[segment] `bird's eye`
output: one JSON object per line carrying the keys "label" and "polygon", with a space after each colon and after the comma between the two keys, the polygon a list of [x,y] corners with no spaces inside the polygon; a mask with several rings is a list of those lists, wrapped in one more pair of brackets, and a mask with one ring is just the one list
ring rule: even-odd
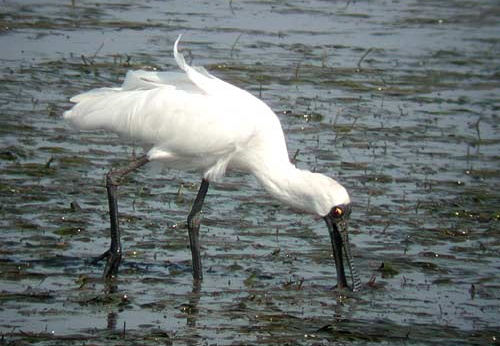
{"label": "bird's eye", "polygon": [[330,214],[335,218],[339,218],[343,216],[344,214],[344,212],[343,208],[339,207],[333,207],[331,210]]}

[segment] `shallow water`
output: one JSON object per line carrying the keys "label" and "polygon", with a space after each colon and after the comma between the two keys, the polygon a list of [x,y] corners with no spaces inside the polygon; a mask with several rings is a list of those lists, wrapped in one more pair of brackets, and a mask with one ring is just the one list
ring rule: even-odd
{"label": "shallow water", "polygon": [[[0,5],[0,197],[1,254],[0,259],[0,331],[3,343],[22,341],[47,345],[90,344],[264,344],[489,344],[497,342],[500,310],[499,161],[499,7],[496,1],[365,1],[349,2],[309,1],[209,1],[192,4],[181,1],[75,2],[3,1]],[[211,187],[205,206],[202,234],[205,279],[201,288],[193,287],[185,219],[199,183],[199,175],[155,168],[138,172],[120,190],[125,257],[116,286],[108,287],[100,278],[102,267],[86,265],[85,260],[104,251],[108,243],[104,175],[111,166],[120,166],[139,149],[103,132],[77,133],[60,118],[69,105],[69,97],[94,87],[117,85],[128,69],[173,69],[172,44],[179,33],[184,33],[182,48],[190,61],[259,96],[277,112],[286,132],[290,155],[296,157],[297,165],[335,176],[349,189],[353,200],[351,242],[364,289],[352,296],[339,296],[333,289],[335,273],[325,224],[290,210],[269,198],[252,177],[234,173]]]}

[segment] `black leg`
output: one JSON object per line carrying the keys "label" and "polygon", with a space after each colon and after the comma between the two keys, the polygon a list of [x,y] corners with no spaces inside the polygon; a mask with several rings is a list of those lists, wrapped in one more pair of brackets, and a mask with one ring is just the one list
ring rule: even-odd
{"label": "black leg", "polygon": [[93,265],[104,258],[108,258],[104,272],[104,277],[108,279],[116,276],[117,275],[122,255],[122,251],[120,237],[120,232],[118,215],[117,190],[121,180],[124,176],[149,162],[147,156],[143,155],[130,163],[125,167],[121,169],[111,170],[106,174],[106,185],[108,197],[110,218],[110,237],[111,241],[110,248],[104,253],[92,261]]}
{"label": "black leg", "polygon": [[200,253],[199,230],[200,225],[201,221],[201,212],[204,199],[208,190],[209,184],[209,180],[203,179],[200,186],[199,190],[187,219],[188,223],[188,230],[190,242],[190,246],[192,255],[192,262],[193,276],[194,280],[202,280],[203,276],[202,270]]}

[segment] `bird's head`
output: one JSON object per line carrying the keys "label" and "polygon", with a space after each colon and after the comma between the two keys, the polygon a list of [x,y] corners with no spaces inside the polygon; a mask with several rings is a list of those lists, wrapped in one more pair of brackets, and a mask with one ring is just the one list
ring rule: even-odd
{"label": "bird's head", "polygon": [[[347,225],[351,211],[351,202],[347,190],[335,180],[325,175],[304,170],[289,166],[284,172],[277,172],[256,175],[267,190],[278,199],[299,210],[304,211],[324,219],[327,225],[331,240],[337,273],[337,287],[341,289],[350,287],[355,292],[362,287],[354,265],[350,249]],[[348,286],[345,269],[346,265],[348,267],[352,284]]]}
{"label": "bird's head", "polygon": [[345,272],[345,265],[349,268],[351,283],[350,289],[353,291],[358,291],[361,287],[361,283],[353,262],[353,258],[351,254],[348,233],[348,223],[351,211],[351,207],[350,204],[341,204],[332,207],[330,211],[323,217],[327,225],[331,240],[333,255],[335,262],[337,274],[337,288],[341,289],[344,288],[349,287]]}
{"label": "bird's head", "polygon": [[[314,173],[306,172],[309,183],[309,188],[303,201],[309,209],[309,211],[323,218],[326,222],[331,240],[333,255],[335,262],[337,274],[337,288],[341,289],[346,288],[356,291],[361,288],[361,283],[354,265],[351,253],[348,232],[348,224],[351,212],[351,203],[349,195],[346,189],[339,183],[335,180],[319,173]],[[351,285],[348,284],[346,276],[346,265],[349,270]]]}

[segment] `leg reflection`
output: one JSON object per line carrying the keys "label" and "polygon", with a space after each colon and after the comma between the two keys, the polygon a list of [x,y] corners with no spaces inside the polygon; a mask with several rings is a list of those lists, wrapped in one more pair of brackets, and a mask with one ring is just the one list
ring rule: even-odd
{"label": "leg reflection", "polygon": [[198,307],[200,299],[201,284],[201,280],[193,279],[193,288],[191,293],[189,297],[189,303],[185,305],[186,308],[184,312],[187,314],[186,322],[189,327],[196,327],[196,323],[198,318],[198,314],[199,310]]}
{"label": "leg reflection", "polygon": [[107,329],[110,330],[115,330],[117,326],[118,314],[116,311],[111,311],[113,312],[109,312],[107,316]]}
{"label": "leg reflection", "polygon": [[[113,301],[113,297],[112,296],[116,294],[118,291],[118,285],[116,281],[117,280],[110,279],[112,280],[105,280],[104,292],[105,298],[106,300]],[[107,316],[107,329],[110,330],[116,330],[117,326],[118,316],[118,312],[116,307],[115,306],[111,306],[112,311],[109,312]]]}

